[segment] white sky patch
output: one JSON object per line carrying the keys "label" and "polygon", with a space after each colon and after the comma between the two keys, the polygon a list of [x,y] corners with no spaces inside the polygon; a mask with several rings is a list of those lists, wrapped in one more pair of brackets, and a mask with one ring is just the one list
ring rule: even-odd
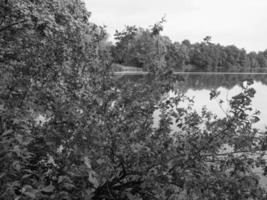
{"label": "white sky patch", "polygon": [[233,44],[240,48],[244,48],[248,51],[262,51],[267,49],[267,0],[163,0],[137,0],[133,1],[127,0],[85,0],[87,9],[92,12],[92,21],[100,25],[107,25],[108,32],[112,36],[116,29],[121,30],[127,25],[136,25],[142,27],[148,27],[159,21],[165,14],[167,21],[164,26],[163,34],[169,36],[172,41],[182,41],[187,38],[192,42],[200,42],[204,37],[208,35],[212,36],[212,42],[224,45],[229,45]]}

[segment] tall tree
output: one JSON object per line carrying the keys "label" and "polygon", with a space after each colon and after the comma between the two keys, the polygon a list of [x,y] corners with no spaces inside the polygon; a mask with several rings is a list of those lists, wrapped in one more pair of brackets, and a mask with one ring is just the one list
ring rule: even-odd
{"label": "tall tree", "polygon": [[[67,1],[63,0],[52,1],[30,0],[21,1],[9,0],[0,2],[1,16],[0,23],[0,70],[1,89],[0,104],[1,120],[0,153],[1,157],[0,172],[1,176],[0,185],[0,199],[66,199],[85,198],[87,189],[92,187],[88,184],[96,184],[92,175],[91,168],[82,155],[84,151],[83,146],[77,149],[80,139],[79,131],[82,127],[80,118],[86,107],[91,108],[90,102],[96,101],[95,92],[104,87],[101,80],[105,77],[105,66],[109,60],[102,60],[101,56],[107,58],[106,53],[98,47],[105,34],[101,27],[89,22],[90,13],[86,10],[84,4],[78,0]],[[63,153],[57,153],[62,149]]]}

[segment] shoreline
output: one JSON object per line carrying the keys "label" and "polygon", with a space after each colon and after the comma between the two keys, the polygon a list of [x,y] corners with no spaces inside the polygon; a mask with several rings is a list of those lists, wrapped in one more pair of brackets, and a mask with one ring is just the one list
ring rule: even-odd
{"label": "shoreline", "polygon": [[[186,74],[191,75],[189,74],[202,75],[267,75],[267,72],[174,72],[172,73],[176,75],[181,74]],[[118,72],[114,72],[112,73],[116,76],[125,75],[146,75],[150,73],[151,72],[147,72],[143,71],[144,72],[138,71],[122,71]]]}

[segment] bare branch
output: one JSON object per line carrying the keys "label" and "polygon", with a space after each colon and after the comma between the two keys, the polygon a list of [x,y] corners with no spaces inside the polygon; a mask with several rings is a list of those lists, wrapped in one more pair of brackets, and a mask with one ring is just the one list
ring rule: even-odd
{"label": "bare branch", "polygon": [[7,29],[12,27],[13,26],[23,23],[27,21],[25,18],[24,20],[23,20],[16,22],[13,23],[6,26],[2,28],[0,28],[0,32],[7,30]]}

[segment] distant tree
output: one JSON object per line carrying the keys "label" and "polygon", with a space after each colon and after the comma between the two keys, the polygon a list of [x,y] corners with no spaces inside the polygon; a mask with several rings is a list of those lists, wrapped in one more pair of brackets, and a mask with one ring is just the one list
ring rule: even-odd
{"label": "distant tree", "polygon": [[163,29],[163,27],[164,17],[160,22],[155,24],[151,29],[136,28],[135,26],[131,27],[127,26],[126,29],[121,32],[115,32],[115,38],[117,41],[115,45],[112,50],[112,54],[113,56],[114,62],[125,65],[132,65],[134,66],[153,70],[154,67],[159,66],[159,63],[162,63],[162,66],[165,66],[165,62],[166,46],[171,43],[169,39],[165,37],[160,36],[160,33]]}
{"label": "distant tree", "polygon": [[202,40],[206,43],[209,44],[211,41],[212,37],[211,36],[207,36]]}
{"label": "distant tree", "polygon": [[251,64],[250,68],[253,70],[256,70],[260,68],[260,67],[257,57],[257,53],[255,52],[250,52],[248,55],[249,61],[250,59],[250,66]]}
{"label": "distant tree", "polygon": [[258,64],[259,62],[259,67],[263,69],[267,67],[267,59],[262,52],[259,52],[257,56]]}
{"label": "distant tree", "polygon": [[183,39],[182,44],[187,46],[188,47],[192,46],[191,45],[191,42],[187,39],[185,40],[184,41]]}
{"label": "distant tree", "polygon": [[[136,35],[138,31],[138,29],[134,26],[126,26],[125,30],[120,32],[118,31],[117,30],[114,36],[114,38],[117,40],[116,45],[116,46],[112,48],[112,54],[114,62],[121,64],[131,65],[130,61],[131,63],[129,56],[130,58],[131,43]],[[134,63],[135,66],[141,65],[138,63]]]}
{"label": "distant tree", "polygon": [[178,43],[169,43],[171,44],[167,45],[166,54],[166,64],[169,68],[180,71],[183,71],[183,66],[184,68],[186,61],[187,63],[189,58],[188,51],[187,47]]}
{"label": "distant tree", "polygon": [[166,21],[165,17],[161,18],[161,20],[157,23],[155,23],[151,29],[151,32],[152,36],[159,36],[161,31],[163,31],[163,23],[167,22]]}

